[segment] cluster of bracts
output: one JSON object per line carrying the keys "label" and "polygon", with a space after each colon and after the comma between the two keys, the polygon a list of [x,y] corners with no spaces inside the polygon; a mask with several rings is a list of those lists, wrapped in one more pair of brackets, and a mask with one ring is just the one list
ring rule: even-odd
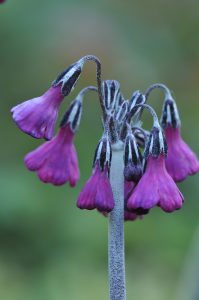
{"label": "cluster of bracts", "polygon": [[[196,156],[180,136],[180,121],[176,103],[167,87],[161,84],[152,85],[146,93],[134,92],[130,100],[125,100],[120,91],[120,84],[114,80],[106,80],[101,82],[101,66],[99,60],[93,56],[85,56],[69,67],[54,80],[50,88],[41,96],[24,102],[11,109],[13,119],[21,130],[35,138],[43,138],[48,140],[35,150],[27,154],[24,159],[26,167],[31,171],[35,171],[42,182],[60,185],[69,182],[71,186],[75,186],[79,178],[79,172],[77,155],[73,140],[81,119],[83,98],[87,91],[93,90],[98,92],[103,115],[103,133],[95,152],[92,174],[78,197],[77,206],[82,209],[96,209],[106,215],[114,208],[114,200],[109,178],[111,163],[112,148],[117,149],[117,144],[122,145],[124,152],[124,220],[133,220],[147,213],[155,206],[159,206],[167,213],[181,208],[184,199],[175,182],[183,181],[187,176],[197,173],[199,169],[199,162]],[[91,86],[84,88],[72,102],[63,117],[57,135],[53,136],[59,108],[65,96],[70,94],[82,72],[84,64],[87,60],[92,60],[97,63],[97,77],[98,87]],[[154,110],[146,102],[149,94],[155,87],[164,89],[165,97],[160,124]],[[149,131],[143,129],[140,119],[145,108],[153,115],[153,128]]]}

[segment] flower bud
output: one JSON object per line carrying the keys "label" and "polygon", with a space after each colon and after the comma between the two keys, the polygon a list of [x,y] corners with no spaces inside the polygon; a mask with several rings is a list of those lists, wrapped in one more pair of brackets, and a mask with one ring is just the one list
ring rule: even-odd
{"label": "flower bud", "polygon": [[142,165],[142,156],[136,142],[136,140],[133,134],[132,133],[128,133],[128,134],[125,141],[124,152],[124,166],[125,164],[124,173],[125,178],[127,181],[131,181],[138,182],[141,177],[143,172]]}
{"label": "flower bud", "polygon": [[110,142],[107,134],[104,134],[104,135],[100,141],[99,142],[95,152],[93,164],[93,169],[97,163],[102,171],[107,167],[109,171],[110,168],[112,155],[112,151]]}
{"label": "flower bud", "polygon": [[119,100],[120,96],[120,85],[118,81],[114,80],[107,80],[102,82],[102,91],[105,107],[107,111],[110,111],[114,109],[116,104]]}

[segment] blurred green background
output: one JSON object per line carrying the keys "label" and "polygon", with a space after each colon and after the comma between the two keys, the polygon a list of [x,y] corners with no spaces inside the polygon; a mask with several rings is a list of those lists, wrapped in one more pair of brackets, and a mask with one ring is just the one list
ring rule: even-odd
{"label": "blurred green background", "polygon": [[[100,110],[96,95],[90,93],[85,100],[81,127],[76,138],[76,142],[81,172],[81,179],[76,188],[72,189],[66,185],[58,188],[41,183],[35,174],[27,171],[23,163],[23,156],[42,142],[35,140],[19,131],[11,119],[9,110],[13,106],[25,100],[41,95],[60,71],[85,54],[94,54],[102,60],[103,78],[120,80],[124,97],[130,97],[133,90],[139,89],[143,91],[152,83],[163,82],[170,87],[177,101],[181,115],[183,136],[195,151],[199,153],[198,133],[199,57],[199,2],[194,0],[174,1],[154,0],[150,1],[92,0],[76,1],[68,0],[46,1],[9,0],[0,7],[0,88],[1,110],[0,218],[0,300],[59,300],[68,299],[95,300],[108,299],[107,268],[107,220],[97,213],[82,211],[76,208],[76,199],[84,183],[90,175],[94,149],[102,131],[100,121]],[[198,222],[199,202],[198,174],[179,185],[186,199],[183,209],[173,214],[165,214],[159,209],[154,209],[141,221],[125,223],[126,251],[127,293],[129,299],[167,300],[176,299],[184,271],[184,263],[187,257]],[[62,105],[62,113],[79,90],[88,84],[95,84],[95,66],[91,63],[85,66],[83,74],[75,90]],[[154,92],[150,102],[160,114],[163,95],[159,92]],[[181,287],[191,293],[188,284]],[[191,300],[191,296],[185,299]]]}

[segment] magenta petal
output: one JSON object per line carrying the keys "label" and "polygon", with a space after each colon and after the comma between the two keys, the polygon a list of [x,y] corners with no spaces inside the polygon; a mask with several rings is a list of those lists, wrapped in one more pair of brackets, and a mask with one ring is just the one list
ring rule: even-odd
{"label": "magenta petal", "polygon": [[50,141],[46,142],[35,150],[26,155],[24,160],[26,165],[29,170],[33,171],[37,171],[40,180],[46,183],[51,183],[55,185],[61,185],[68,181],[70,182],[71,186],[74,186],[79,178],[79,173],[77,157],[75,148],[73,144],[73,134],[69,127],[65,127],[60,129],[58,135]]}
{"label": "magenta petal", "polygon": [[168,156],[166,160],[166,166],[167,170],[172,177],[176,182],[184,180],[187,176],[192,175],[198,172],[199,172],[199,162],[196,155],[193,152],[190,148],[183,140],[181,137],[179,128],[176,128],[168,127],[165,131],[166,138],[168,146]]}
{"label": "magenta petal", "polygon": [[139,216],[135,213],[130,212],[126,211],[124,211],[124,220],[127,221],[133,221],[137,219],[138,217]]}
{"label": "magenta petal", "polygon": [[183,199],[182,195],[171,177],[166,170],[165,165],[164,157],[162,155],[157,158],[149,157],[147,163],[147,167],[145,172],[128,201],[127,206],[131,211],[142,213],[146,212],[156,205],[160,206],[163,210],[167,212],[171,212],[182,207]]}
{"label": "magenta petal", "polygon": [[70,173],[69,180],[70,186],[73,187],[75,186],[80,177],[80,174],[78,164],[78,160],[76,150],[73,144],[72,145],[70,150],[70,154],[69,169],[69,175]]}
{"label": "magenta petal", "polygon": [[63,99],[63,95],[61,93],[60,87],[58,86],[56,87],[52,87],[45,93],[41,96],[24,102],[12,108],[11,110],[13,118],[19,128],[24,132],[36,138],[44,138],[48,140],[52,138],[54,131],[55,123],[57,119],[58,111],[60,105]]}
{"label": "magenta petal", "polygon": [[87,209],[89,210],[94,209],[96,208],[95,201],[97,191],[97,187],[101,173],[100,175],[100,171],[98,167],[96,167],[88,181],[86,183],[78,198],[77,203],[77,207],[79,207],[81,209]]}
{"label": "magenta petal", "polygon": [[96,197],[95,202],[96,206],[99,211],[108,212],[110,212],[114,207],[114,202],[112,190],[108,176],[108,174],[107,170],[105,170],[101,172],[101,175],[98,183]]}

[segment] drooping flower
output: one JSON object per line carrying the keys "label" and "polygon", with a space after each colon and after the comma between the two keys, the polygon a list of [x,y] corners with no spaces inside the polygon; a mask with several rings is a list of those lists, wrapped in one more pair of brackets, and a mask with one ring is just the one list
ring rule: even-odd
{"label": "drooping flower", "polygon": [[73,142],[74,134],[78,127],[81,115],[82,105],[81,101],[79,99],[75,99],[72,103],[69,109],[66,113],[61,123],[61,127],[57,135],[50,141],[46,142],[35,150],[26,155],[24,160],[27,167],[30,171],[36,171],[40,180],[46,183],[51,183],[55,185],[61,185],[65,183],[65,182],[69,182],[71,186],[75,186],[79,178],[79,174],[78,161],[76,151]]}
{"label": "drooping flower", "polygon": [[165,134],[168,146],[168,156],[166,160],[166,166],[167,170],[172,177],[176,182],[184,180],[188,175],[192,175],[197,173],[198,171],[199,173],[199,162],[196,155],[193,152],[190,148],[183,140],[180,133],[180,128],[176,128],[168,127],[165,130]]}
{"label": "drooping flower", "polygon": [[128,209],[139,214],[146,214],[151,208],[155,206],[159,206],[166,212],[171,212],[175,210],[180,209],[183,203],[183,197],[171,176],[168,173],[165,166],[166,144],[160,128],[153,127],[152,131],[146,150],[145,154],[147,159],[145,172],[138,183],[128,201],[127,205]]}
{"label": "drooping flower", "polygon": [[75,84],[80,75],[83,66],[83,62],[84,61],[80,60],[72,65],[61,74],[58,77],[53,83],[52,85],[42,96],[28,100],[12,108],[11,110],[14,120],[19,128],[24,132],[36,138],[44,138],[49,140],[53,137],[54,129],[58,114],[59,107],[65,96],[69,94],[74,87]]}
{"label": "drooping flower", "polygon": [[180,121],[178,112],[176,104],[174,100],[166,100],[164,104],[163,110],[162,121],[162,126],[165,130],[165,134],[168,146],[168,156],[166,160],[166,166],[167,170],[174,180],[177,182],[184,180],[187,176],[192,175],[199,172],[199,162],[197,157],[187,144],[183,140],[180,133]]}
{"label": "drooping flower", "polygon": [[95,208],[99,211],[104,213],[108,213],[112,210],[114,206],[114,202],[113,195],[109,179],[109,173],[111,161],[111,146],[106,132],[100,141],[97,147],[95,154],[93,166],[93,171],[91,176],[85,185],[78,198],[77,202],[77,206],[81,209],[86,209],[90,210]]}
{"label": "drooping flower", "polygon": [[24,102],[12,108],[11,112],[12,112],[13,119],[21,130],[35,138],[44,138],[48,140],[52,138],[56,121],[57,120],[58,110],[61,103],[64,97],[61,93],[60,87],[52,87],[41,96]]}

